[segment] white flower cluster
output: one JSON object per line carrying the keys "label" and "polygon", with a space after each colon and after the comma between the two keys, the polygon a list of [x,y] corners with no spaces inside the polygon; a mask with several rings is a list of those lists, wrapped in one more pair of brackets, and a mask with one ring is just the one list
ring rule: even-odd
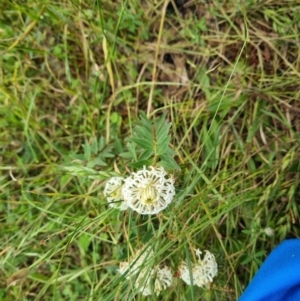
{"label": "white flower cluster", "polygon": [[104,193],[110,206],[119,208],[121,210],[126,210],[128,207],[141,214],[156,214],[165,209],[172,201],[175,195],[174,179],[167,174],[163,167],[155,168],[151,166],[149,171],[145,166],[142,170],[132,173],[128,178],[116,177],[111,178],[106,184],[104,191]]}
{"label": "white flower cluster", "polygon": [[127,280],[131,280],[134,284],[134,287],[145,296],[152,295],[153,291],[157,296],[163,290],[171,286],[173,282],[173,277],[171,271],[168,267],[159,268],[159,266],[155,266],[151,268],[147,265],[153,256],[154,252],[151,248],[147,248],[143,250],[138,250],[136,256],[129,262],[121,262],[120,265],[119,272],[125,275]]}
{"label": "white flower cluster", "polygon": [[[154,293],[158,295],[163,290],[173,285],[173,278],[171,269],[166,266],[162,268],[158,266],[152,267],[151,263],[154,253],[152,248],[148,247],[137,251],[135,256],[127,262],[121,262],[118,270],[120,274],[124,275],[126,279],[130,281],[134,284],[134,288],[145,296],[151,295]],[[179,268],[179,274],[181,279],[188,285],[196,285],[199,287],[207,286],[213,282],[213,278],[217,275],[218,269],[214,255],[206,250],[203,259],[201,259],[202,252],[198,249],[196,249],[196,256],[198,257],[198,261],[196,264],[192,264],[190,270],[186,262],[182,262]]]}
{"label": "white flower cluster", "polygon": [[[104,194],[110,207],[114,207],[124,211],[130,208],[141,214],[156,214],[163,210],[173,201],[175,194],[174,179],[167,174],[163,167],[151,167],[149,168],[143,167],[143,169],[132,173],[127,178],[119,177],[113,177],[107,181],[104,190]],[[162,268],[153,264],[154,254],[153,249],[148,247],[137,251],[134,257],[126,262],[121,262],[118,270],[125,278],[131,282],[136,291],[142,293],[145,297],[154,294],[158,295],[173,284],[173,276],[170,268],[166,266]],[[201,257],[202,252],[197,248],[195,252],[198,259],[196,264],[187,265],[183,260],[178,271],[181,279],[188,285],[196,285],[200,287],[207,286],[213,282],[213,278],[217,275],[218,267],[214,255],[207,250],[202,260]]]}
{"label": "white flower cluster", "polygon": [[[196,254],[198,258],[198,264],[193,264],[191,270],[190,270],[188,266],[184,261],[179,268],[180,277],[186,284],[191,285],[193,284],[202,287],[212,283],[213,279],[217,274],[218,268],[214,255],[207,250],[203,259],[201,257],[202,252],[198,249],[196,249]],[[192,280],[191,278],[192,275]]]}

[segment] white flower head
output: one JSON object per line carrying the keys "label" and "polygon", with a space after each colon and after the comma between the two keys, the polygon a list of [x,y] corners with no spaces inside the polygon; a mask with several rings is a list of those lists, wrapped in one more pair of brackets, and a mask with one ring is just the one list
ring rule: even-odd
{"label": "white flower head", "polygon": [[198,249],[196,249],[196,255],[198,258],[198,263],[192,265],[192,269],[190,272],[189,268],[184,261],[179,268],[180,277],[186,284],[190,285],[192,284],[191,277],[192,275],[193,284],[202,287],[209,284],[213,282],[213,278],[217,275],[218,269],[216,261],[214,255],[207,250],[203,259],[201,257],[202,252]]}
{"label": "white flower head", "polygon": [[107,199],[108,202],[110,207],[118,208],[118,209],[122,210],[126,210],[128,207],[126,203],[124,202],[124,198],[122,192],[122,188],[124,180],[124,178],[122,177],[111,177],[107,182],[104,189],[104,194]]}
{"label": "white flower head", "polygon": [[148,296],[154,294],[159,295],[161,291],[162,291],[171,286],[173,282],[173,278],[171,270],[167,267],[159,268],[159,266],[155,266],[154,268],[149,271],[145,273],[141,274],[137,280],[137,285],[138,283],[139,290],[144,296]]}
{"label": "white flower head", "polygon": [[171,203],[173,199],[175,194],[174,179],[171,177],[167,177],[167,174],[163,167],[155,168],[151,166],[149,171],[144,165],[142,170],[131,174],[127,179],[126,177],[122,190],[125,201],[129,207],[141,214],[156,214],[163,210]]}
{"label": "white flower head", "polygon": [[132,281],[134,284],[134,286],[142,295],[147,296],[151,295],[154,293],[158,295],[161,291],[172,285],[173,281],[173,277],[171,271],[168,267],[160,268],[157,266],[152,267],[150,262],[153,257],[154,253],[151,247],[146,247],[148,248],[138,250],[135,256],[128,262],[121,262],[118,270],[120,274],[125,274],[126,279]]}
{"label": "white flower head", "polygon": [[156,279],[155,278],[154,288],[154,292],[159,295],[160,291],[164,290],[172,285],[173,281],[173,276],[170,268],[166,266],[162,268],[157,268]]}
{"label": "white flower head", "polygon": [[141,274],[141,271],[146,268],[146,264],[150,262],[148,261],[153,257],[154,253],[151,247],[146,247],[146,248],[138,250],[133,258],[130,259],[129,262],[121,262],[119,267],[119,271],[122,275],[126,273],[126,279],[131,279],[132,277],[133,276],[137,274]]}

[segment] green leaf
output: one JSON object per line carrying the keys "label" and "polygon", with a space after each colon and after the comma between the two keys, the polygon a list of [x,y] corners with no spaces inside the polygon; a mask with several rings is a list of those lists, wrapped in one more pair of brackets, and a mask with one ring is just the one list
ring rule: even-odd
{"label": "green leaf", "polygon": [[78,159],[85,162],[89,167],[94,167],[95,165],[106,166],[107,164],[107,158],[112,158],[116,155],[112,152],[114,152],[114,149],[115,145],[111,144],[107,145],[104,137],[100,137],[98,141],[95,137],[91,142],[87,141],[82,145],[84,154],[74,154],[74,153],[69,155],[69,158],[74,159]]}
{"label": "green leaf", "polygon": [[87,167],[93,168],[98,165],[101,166],[107,166],[107,164],[99,157],[93,159],[87,163]]}
{"label": "green leaf", "polygon": [[166,114],[164,114],[155,122],[155,126],[157,145],[157,154],[160,155],[161,155],[167,152],[167,151],[171,138],[169,134],[170,126],[171,128],[171,123],[167,123],[165,119]]}
{"label": "green leaf", "polygon": [[94,175],[98,172],[93,169],[88,167],[76,165],[71,165],[73,166],[65,166],[62,168],[70,173],[70,174],[74,175],[78,176],[77,175],[81,176],[82,175]]}
{"label": "green leaf", "polygon": [[69,174],[77,176],[82,176],[87,177],[91,179],[107,179],[112,177],[113,176],[120,176],[120,175],[114,172],[109,172],[97,171],[89,167],[77,165],[72,165],[68,166],[64,166],[63,169],[68,172],[69,172]]}
{"label": "green leaf", "polygon": [[170,126],[171,128],[171,123],[167,123],[165,120],[165,115],[163,115],[155,124],[156,134],[157,140],[158,142],[163,141],[167,138],[170,138],[169,134]]}
{"label": "green leaf", "polygon": [[170,139],[168,136],[166,139],[157,143],[157,155],[162,155],[166,153],[168,149],[170,141]]}
{"label": "green leaf", "polygon": [[139,160],[146,160],[150,158],[152,156],[154,156],[154,154],[153,150],[146,150],[142,152],[139,158]]}
{"label": "green leaf", "polygon": [[121,153],[123,150],[123,146],[121,141],[116,135],[114,142],[114,148],[117,154]]}
{"label": "green leaf", "polygon": [[92,143],[91,144],[91,150],[94,156],[95,155],[99,152],[97,151],[99,151],[97,139],[93,139]]}
{"label": "green leaf", "polygon": [[86,160],[90,160],[92,151],[91,150],[91,145],[87,142],[89,141],[85,141],[84,145],[83,146],[84,151],[84,155],[86,159]]}
{"label": "green leaf", "polygon": [[148,129],[141,126],[136,126],[134,130],[134,136],[138,137],[145,136],[145,135],[149,138],[153,140],[152,129],[148,130]]}
{"label": "green leaf", "polygon": [[83,234],[82,233],[78,239],[78,242],[80,246],[85,251],[83,252],[87,252],[91,241],[91,236],[84,233]]}
{"label": "green leaf", "polygon": [[172,148],[168,147],[166,154],[170,155],[168,156],[173,156],[177,155],[176,150],[175,152]]}
{"label": "green leaf", "polygon": [[129,152],[123,152],[118,155],[121,157],[127,159],[132,159],[132,154]]}
{"label": "green leaf", "polygon": [[158,165],[163,167],[168,170],[173,170],[175,169],[180,170],[180,167],[174,159],[174,158],[170,156],[167,154],[160,156],[161,161],[157,163],[159,164]]}
{"label": "green leaf", "polygon": [[[145,160],[149,160],[152,155],[156,160],[160,158],[162,162],[163,161],[162,165],[168,166],[169,169],[179,169],[179,167],[175,160],[172,157],[177,154],[171,149],[169,145],[172,137],[168,134],[172,123],[166,122],[166,114],[164,114],[160,117],[152,121],[149,121],[146,116],[145,113],[141,113],[140,117],[140,121],[138,125],[134,128],[133,135],[130,139],[137,146],[142,149],[139,157],[139,161]],[[121,156],[128,158],[128,154],[122,152]],[[166,159],[161,158],[165,155]]]}
{"label": "green leaf", "polygon": [[140,116],[141,122],[141,123],[145,129],[146,129],[151,132],[152,132],[152,125],[151,123],[144,112],[141,112]]}
{"label": "green leaf", "polygon": [[137,161],[137,156],[135,148],[135,145],[132,143],[128,142],[127,144],[127,148],[130,154],[132,159],[136,161]]}
{"label": "green leaf", "polygon": [[131,167],[136,168],[143,168],[143,166],[147,166],[146,167],[153,165],[153,160],[139,160],[141,161],[134,162],[127,164]]}
{"label": "green leaf", "polygon": [[153,150],[153,142],[143,138],[135,138],[133,137],[130,139],[143,149],[149,150]]}
{"label": "green leaf", "polygon": [[140,116],[141,119],[139,124],[135,126],[131,140],[144,150],[153,150],[154,142],[153,128],[151,122],[149,121],[144,113],[143,112]]}

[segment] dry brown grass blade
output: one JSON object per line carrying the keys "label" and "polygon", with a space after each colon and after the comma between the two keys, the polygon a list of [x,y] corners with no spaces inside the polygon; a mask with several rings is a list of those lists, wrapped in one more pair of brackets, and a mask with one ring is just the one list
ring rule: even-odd
{"label": "dry brown grass blade", "polygon": [[25,280],[29,274],[30,273],[30,269],[28,268],[24,268],[19,270],[7,279],[7,285],[8,287],[13,286],[20,282],[21,281]]}
{"label": "dry brown grass blade", "polygon": [[147,110],[147,116],[149,116],[151,111],[153,99],[153,96],[155,85],[157,75],[156,70],[157,72],[158,55],[159,55],[160,44],[162,36],[163,28],[165,22],[165,18],[167,7],[170,1],[171,0],[165,0],[162,10],[161,22],[160,23],[159,32],[157,40],[155,52],[155,56],[152,74],[152,83],[149,96]]}
{"label": "dry brown grass blade", "polygon": [[[14,48],[28,36],[28,35],[36,25],[38,23],[39,19],[33,21],[28,25],[26,29],[17,39],[10,47],[3,52],[8,52]],[[45,4],[40,11],[38,15],[38,19],[42,15],[46,7]]]}

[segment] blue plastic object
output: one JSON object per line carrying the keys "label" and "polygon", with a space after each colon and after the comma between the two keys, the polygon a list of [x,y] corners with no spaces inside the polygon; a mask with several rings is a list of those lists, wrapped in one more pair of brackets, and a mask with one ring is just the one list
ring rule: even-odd
{"label": "blue plastic object", "polygon": [[300,239],[290,239],[285,241],[275,248],[267,258],[242,295],[239,299],[239,301],[300,301]]}

